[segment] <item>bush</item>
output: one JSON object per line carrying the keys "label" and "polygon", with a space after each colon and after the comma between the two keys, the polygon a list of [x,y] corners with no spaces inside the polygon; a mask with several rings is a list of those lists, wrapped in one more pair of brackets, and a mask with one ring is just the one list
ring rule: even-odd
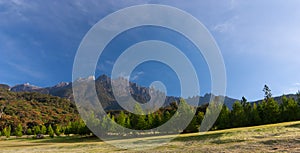
{"label": "bush", "polygon": [[10,125],[7,129],[6,126],[3,130],[3,135],[7,137],[5,138],[9,138],[11,134],[11,127]]}
{"label": "bush", "polygon": [[47,131],[47,132],[52,139],[54,136],[54,130],[53,130],[51,125],[49,125]]}
{"label": "bush", "polygon": [[40,130],[41,134],[45,135],[47,133],[47,129],[45,125],[42,125],[41,128],[41,132]]}
{"label": "bush", "polygon": [[36,135],[41,134],[41,131],[39,126],[34,126],[33,129],[33,134]]}
{"label": "bush", "polygon": [[62,130],[60,125],[56,125],[55,128],[54,133],[55,131],[55,135],[60,136],[61,134],[61,132]]}
{"label": "bush", "polygon": [[33,134],[31,129],[30,128],[28,129],[27,130],[26,134],[28,135],[32,135]]}
{"label": "bush", "polygon": [[22,137],[23,133],[23,129],[21,124],[18,124],[17,128],[16,126],[15,135],[18,137]]}

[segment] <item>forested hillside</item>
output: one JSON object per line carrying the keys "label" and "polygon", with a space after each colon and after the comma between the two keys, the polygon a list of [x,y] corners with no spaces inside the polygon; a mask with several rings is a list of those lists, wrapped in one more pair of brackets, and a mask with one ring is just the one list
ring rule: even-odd
{"label": "forested hillside", "polygon": [[0,131],[7,127],[11,127],[12,131],[17,128],[18,124],[22,126],[24,131],[35,126],[40,125],[57,125],[55,124],[64,125],[71,121],[75,121],[79,119],[75,104],[69,100],[53,96],[32,92],[33,93],[25,92],[13,92],[9,91],[5,88],[0,88]]}

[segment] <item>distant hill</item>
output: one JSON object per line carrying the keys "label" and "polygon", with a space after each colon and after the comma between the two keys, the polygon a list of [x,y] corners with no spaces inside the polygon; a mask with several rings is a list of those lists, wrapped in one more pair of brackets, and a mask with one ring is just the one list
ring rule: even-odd
{"label": "distant hill", "polygon": [[[286,95],[285,95],[273,97],[275,101],[277,101],[280,105],[282,102],[282,97],[285,96],[288,98],[293,98],[291,99],[297,100],[298,98],[297,94],[288,94]],[[256,100],[258,101],[253,101],[253,103],[259,103],[263,101],[264,100]]]}
{"label": "distant hill", "polygon": [[4,84],[0,84],[0,89],[10,90],[9,89],[10,87],[8,85]]}
{"label": "distant hill", "polygon": [[33,85],[28,84],[30,83],[24,83],[26,84],[22,84],[14,86],[11,88],[10,89],[11,91],[18,92],[31,92],[39,89],[41,88]]}
{"label": "distant hill", "polygon": [[17,92],[36,92],[44,94],[47,94],[60,97],[62,98],[66,98],[71,100],[72,98],[72,87],[71,83],[66,82],[62,82],[52,87],[48,87],[44,88],[35,86],[28,83],[16,85],[10,88],[10,91]]}
{"label": "distant hill", "polygon": [[[48,124],[58,124],[65,125],[70,121],[79,119],[79,116],[76,107],[74,103],[67,99],[35,92],[13,92],[6,89],[8,88],[0,88],[0,109],[1,113],[0,122],[0,130],[8,124],[14,127],[21,123],[23,127],[31,127],[35,125]],[[27,87],[22,89],[28,89]]]}

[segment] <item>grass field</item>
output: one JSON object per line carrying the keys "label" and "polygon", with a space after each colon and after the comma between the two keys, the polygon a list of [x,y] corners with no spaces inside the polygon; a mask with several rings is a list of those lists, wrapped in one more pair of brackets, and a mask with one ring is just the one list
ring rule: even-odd
{"label": "grass field", "polygon": [[[174,140],[159,147],[148,150],[143,150],[138,152],[206,152],[300,152],[300,121],[290,122],[243,128],[239,128],[216,131],[212,131],[204,133],[183,134]],[[0,152],[10,152],[14,153],[21,152],[73,152],[71,153],[80,152],[136,152],[138,151],[116,148],[99,140],[98,138],[85,138],[74,136],[70,137],[57,137],[51,140],[50,138],[37,140],[28,138],[11,138],[7,140],[3,138],[0,141]],[[146,142],[153,139],[158,141],[170,136],[157,136],[155,137],[127,139],[126,142],[130,142],[133,144],[137,144],[141,141]],[[120,140],[111,140],[115,142]]]}

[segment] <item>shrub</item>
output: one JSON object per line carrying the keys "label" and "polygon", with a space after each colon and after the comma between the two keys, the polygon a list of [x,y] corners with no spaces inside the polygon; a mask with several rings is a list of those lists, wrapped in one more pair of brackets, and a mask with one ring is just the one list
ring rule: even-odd
{"label": "shrub", "polygon": [[18,124],[17,128],[16,126],[15,135],[18,137],[22,137],[23,133],[23,129],[21,124]]}
{"label": "shrub", "polygon": [[53,130],[51,125],[49,125],[47,131],[47,132],[52,139],[54,136],[54,130]]}

